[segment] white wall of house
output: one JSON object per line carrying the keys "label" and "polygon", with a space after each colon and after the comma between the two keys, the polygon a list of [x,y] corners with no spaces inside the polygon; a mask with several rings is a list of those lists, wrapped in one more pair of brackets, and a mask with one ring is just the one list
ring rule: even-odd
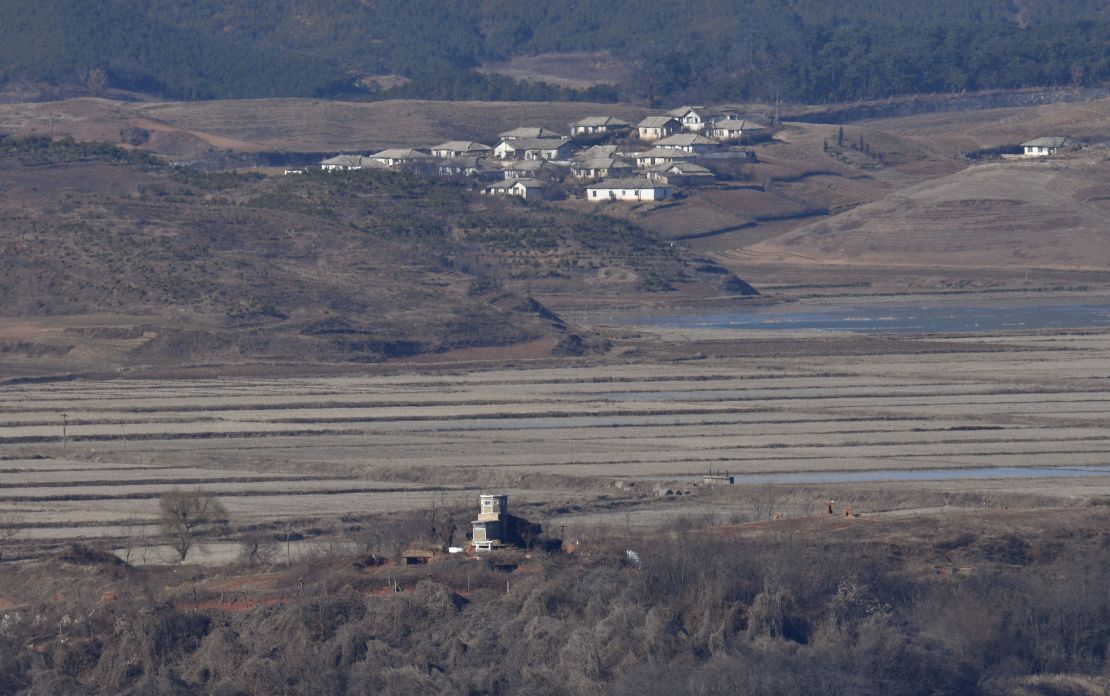
{"label": "white wall of house", "polygon": [[588,189],[587,198],[592,201],[614,200],[619,201],[653,201],[664,200],[671,197],[673,190],[668,185],[649,188],[594,188]]}

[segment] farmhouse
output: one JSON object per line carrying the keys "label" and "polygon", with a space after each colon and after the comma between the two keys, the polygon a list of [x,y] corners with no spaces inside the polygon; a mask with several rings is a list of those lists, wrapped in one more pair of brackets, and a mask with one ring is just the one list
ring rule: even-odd
{"label": "farmhouse", "polygon": [[540,127],[521,127],[499,134],[500,140],[527,139],[549,139],[547,138],[560,139],[565,138],[566,136],[548,129]]}
{"label": "farmhouse", "polygon": [[502,159],[549,160],[565,160],[571,155],[571,140],[564,138],[559,139],[549,138],[533,139],[527,138],[515,138],[502,141],[494,150],[495,156]]}
{"label": "farmhouse", "polygon": [[651,116],[642,120],[637,126],[637,134],[640,139],[646,141],[655,141],[678,133],[682,131],[682,124],[675,118],[671,116]]}
{"label": "farmhouse", "polygon": [[445,158],[464,157],[470,155],[480,155],[492,151],[491,147],[478,142],[468,141],[449,141],[431,148],[431,152],[434,157]]}
{"label": "farmhouse", "polygon": [[378,161],[368,157],[360,155],[339,155],[337,156],[325,159],[321,163],[321,169],[325,171],[348,171],[383,167]]}
{"label": "farmhouse", "polygon": [[672,148],[695,154],[703,154],[715,150],[719,148],[719,144],[712,140],[701,135],[690,133],[683,133],[667,137],[656,142],[656,148]]}
{"label": "farmhouse", "polygon": [[572,135],[583,135],[604,134],[625,131],[630,128],[630,124],[620,119],[610,116],[597,116],[593,117],[588,117],[571,124],[571,131]]}
{"label": "farmhouse", "polygon": [[684,130],[692,132],[698,132],[703,130],[711,122],[711,118],[703,106],[685,106],[669,111],[667,115],[678,120]]}
{"label": "farmhouse", "polygon": [[555,167],[545,160],[508,160],[502,164],[503,178],[509,179],[528,178],[536,178],[542,175],[552,174]]}
{"label": "farmhouse", "polygon": [[535,179],[507,179],[487,186],[483,192],[488,195],[517,196],[525,200],[542,200],[544,196],[545,184]]}
{"label": "farmhouse", "polygon": [[587,199],[591,201],[655,201],[664,200],[673,196],[673,189],[670,185],[643,178],[635,179],[613,179],[594,184],[587,187]]}
{"label": "farmhouse", "polygon": [[474,156],[439,159],[436,163],[436,173],[442,176],[458,176],[473,177],[482,180],[490,180],[503,178],[501,170],[491,167],[485,158]]}
{"label": "farmhouse", "polygon": [[710,126],[707,131],[710,136],[720,141],[738,141],[759,131],[764,130],[763,126],[752,121],[744,119],[729,118],[717,121]]}
{"label": "farmhouse", "polygon": [[669,165],[661,165],[647,169],[645,173],[650,180],[661,182],[674,186],[695,186],[708,184],[714,182],[716,178],[712,171],[705,167],[691,162],[679,162]]}
{"label": "farmhouse", "polygon": [[632,164],[613,158],[605,158],[576,163],[571,165],[573,175],[581,179],[607,178],[625,173],[633,169]]}
{"label": "farmhouse", "polygon": [[420,161],[431,159],[430,155],[411,148],[404,149],[387,149],[371,155],[372,159],[385,165],[391,167],[397,167],[406,165]]}
{"label": "farmhouse", "polygon": [[657,147],[645,152],[635,153],[633,156],[636,161],[638,169],[657,165],[668,165],[678,161],[688,160],[694,158],[694,154],[681,149]]}
{"label": "farmhouse", "polygon": [[1053,137],[1041,137],[1022,143],[1023,153],[1025,157],[1042,157],[1056,154],[1059,150],[1075,146],[1073,141],[1067,137],[1055,136]]}

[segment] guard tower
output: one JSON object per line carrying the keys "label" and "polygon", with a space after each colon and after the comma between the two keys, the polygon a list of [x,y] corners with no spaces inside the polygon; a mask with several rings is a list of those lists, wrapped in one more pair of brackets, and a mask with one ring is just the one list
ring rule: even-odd
{"label": "guard tower", "polygon": [[480,499],[480,505],[478,518],[472,522],[472,542],[475,550],[491,550],[505,545],[503,540],[508,529],[508,495],[481,494]]}

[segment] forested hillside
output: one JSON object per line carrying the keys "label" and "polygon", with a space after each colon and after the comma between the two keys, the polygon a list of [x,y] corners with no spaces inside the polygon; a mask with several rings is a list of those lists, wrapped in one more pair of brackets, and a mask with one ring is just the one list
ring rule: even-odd
{"label": "forested hillside", "polygon": [[[181,3],[168,0],[11,0],[0,6],[0,81],[68,82],[95,92],[111,86],[174,98],[340,95],[499,99],[628,99],[650,101],[761,99],[819,102],[883,97],[908,93],[1100,83],[1110,79],[1110,10],[1106,4],[1075,0],[940,0],[930,3],[801,0],[788,4],[759,0],[710,0],[693,5],[657,0],[570,1],[490,0],[482,3],[412,0],[402,3],[369,3],[358,0],[234,0]],[[637,66],[636,76],[615,87],[598,86],[588,93],[474,72],[482,63],[524,54],[605,49]],[[409,81],[390,87],[359,82],[364,76],[396,75]]]}

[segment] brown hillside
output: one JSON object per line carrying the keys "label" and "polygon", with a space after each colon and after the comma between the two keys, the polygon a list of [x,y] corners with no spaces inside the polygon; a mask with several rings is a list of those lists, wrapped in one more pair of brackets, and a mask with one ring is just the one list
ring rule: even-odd
{"label": "brown hillside", "polygon": [[979,166],[889,195],[883,199],[740,250],[735,256],[748,261],[805,264],[1021,268],[1106,269],[1110,267],[1110,170],[1105,153],[1088,153],[1061,160],[1009,162]]}

